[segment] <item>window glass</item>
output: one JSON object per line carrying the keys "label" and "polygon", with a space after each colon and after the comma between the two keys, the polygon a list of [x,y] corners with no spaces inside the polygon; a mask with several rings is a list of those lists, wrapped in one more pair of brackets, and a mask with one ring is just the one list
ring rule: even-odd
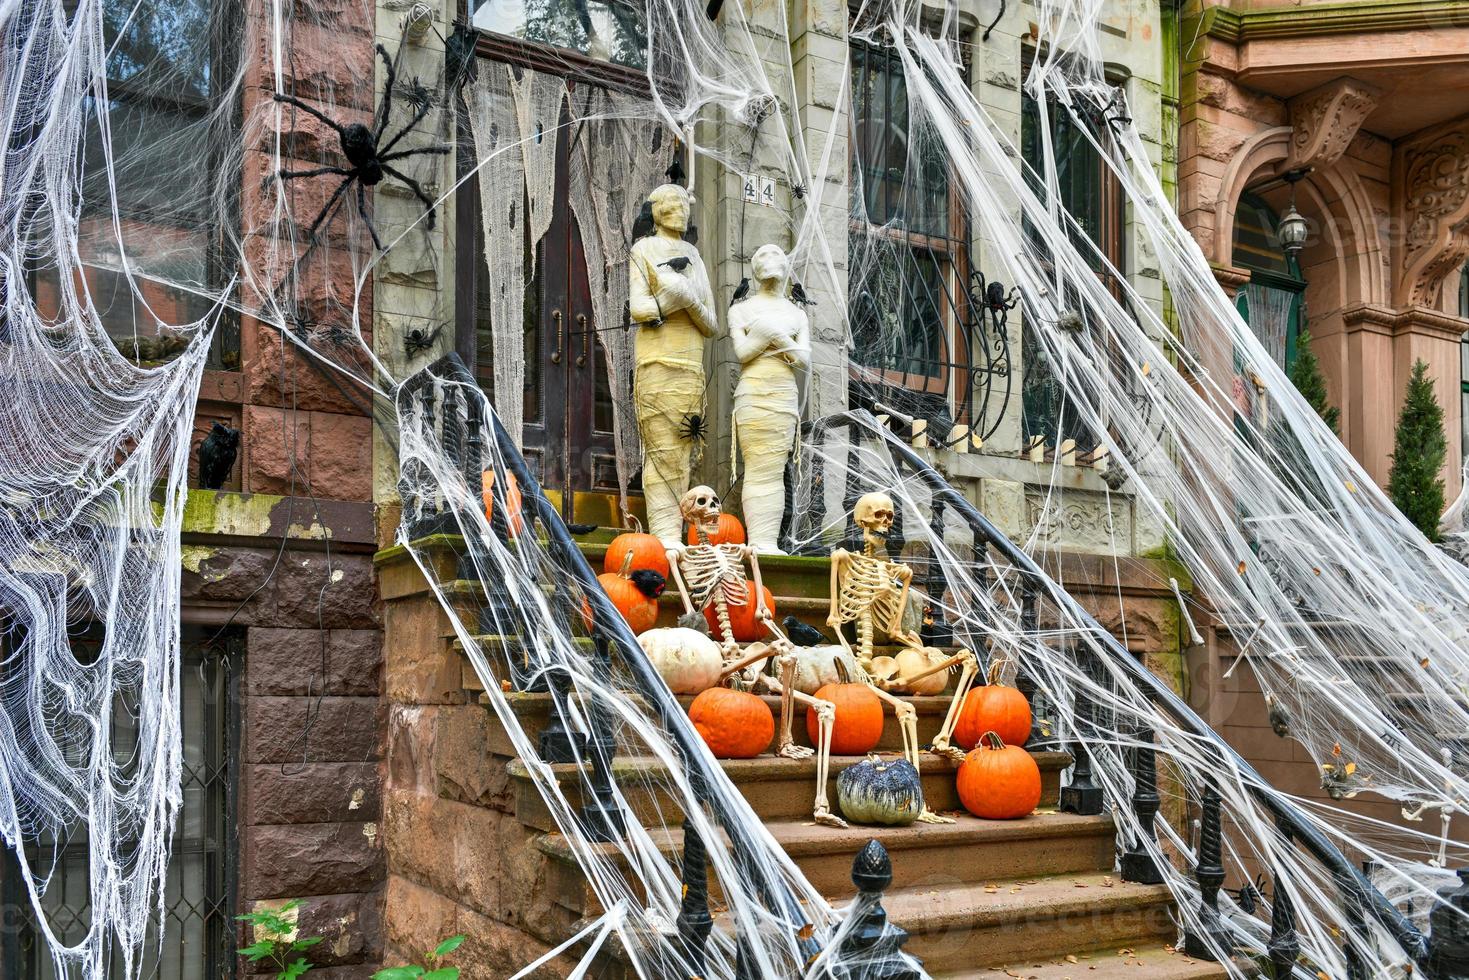
{"label": "window glass", "polygon": [[593,58],[639,69],[646,68],[646,21],[643,5],[623,0],[481,0],[474,11],[473,24],[479,29],[522,40],[537,42],[578,52]]}
{"label": "window glass", "polygon": [[[182,350],[184,343],[165,328],[196,322],[215,310],[210,299],[231,280],[223,241],[236,212],[238,147],[233,105],[224,105],[225,51],[236,39],[234,7],[223,0],[103,0],[103,38],[109,52],[106,102],[88,95],[81,163],[82,213],[75,232],[85,273],[73,287],[91,298],[111,339],[125,355],[143,362],[164,362]],[[222,315],[210,364],[214,369],[239,367],[238,324],[232,313]],[[42,315],[60,316],[61,291],[53,270],[36,270],[33,287]]]}
{"label": "window glass", "polygon": [[[1110,283],[1112,274],[1107,265],[1125,272],[1122,229],[1124,216],[1122,189],[1097,148],[1072,119],[1064,107],[1052,101],[1045,110],[1027,93],[1022,94],[1021,147],[1026,179],[1034,193],[1044,201],[1047,195],[1044,178],[1047,131],[1055,164],[1060,205],[1076,220],[1069,233],[1079,253],[1099,276]],[[1022,437],[1027,446],[1037,437],[1052,450],[1067,438],[1075,440],[1079,450],[1090,451],[1098,440],[1075,407],[1068,405],[1064,387],[1057,379],[1042,344],[1028,321],[1022,327]],[[1046,254],[1034,232],[1027,232],[1031,245]],[[1080,301],[1066,304],[1072,309],[1081,309]]]}
{"label": "window glass", "polygon": [[856,40],[849,47],[852,90],[849,267],[849,320],[853,343],[851,362],[864,370],[854,371],[850,391],[854,404],[869,407],[877,401],[905,413],[928,418],[944,415],[969,424],[972,409],[965,341],[955,339],[965,322],[963,286],[967,257],[965,222],[952,202],[947,161],[930,128],[911,124],[903,64],[893,48]]}

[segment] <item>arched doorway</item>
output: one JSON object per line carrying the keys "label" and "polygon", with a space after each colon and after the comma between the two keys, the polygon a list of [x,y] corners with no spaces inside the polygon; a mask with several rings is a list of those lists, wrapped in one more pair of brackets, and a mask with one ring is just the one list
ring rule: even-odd
{"label": "arched doorway", "polygon": [[1295,359],[1299,336],[1305,329],[1305,295],[1307,284],[1302,275],[1296,256],[1288,254],[1281,248],[1276,233],[1280,218],[1267,202],[1251,193],[1241,197],[1236,211],[1233,238],[1233,265],[1250,271],[1250,281],[1237,293],[1236,304],[1242,316],[1283,370],[1288,370]]}

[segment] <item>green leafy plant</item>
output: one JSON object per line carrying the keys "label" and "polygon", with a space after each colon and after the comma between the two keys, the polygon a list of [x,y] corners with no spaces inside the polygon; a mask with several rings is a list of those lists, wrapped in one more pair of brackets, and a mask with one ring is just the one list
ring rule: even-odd
{"label": "green leafy plant", "polygon": [[1387,491],[1391,499],[1404,515],[1432,541],[1440,540],[1439,523],[1445,504],[1445,484],[1440,475],[1447,456],[1447,445],[1443,422],[1443,411],[1436,397],[1432,380],[1427,377],[1427,365],[1422,359],[1415,361],[1397,428]]}
{"label": "green leafy plant", "polygon": [[1311,349],[1311,340],[1309,332],[1304,331],[1297,337],[1296,356],[1289,369],[1289,380],[1334,433],[1339,436],[1340,408],[1329,405],[1326,382],[1317,358]]}
{"label": "green leafy plant", "polygon": [[461,945],[466,937],[462,935],[455,935],[444,940],[431,952],[424,954],[425,965],[410,965],[388,968],[373,974],[372,980],[458,980],[460,973],[459,967],[441,966],[441,961]]}
{"label": "green leafy plant", "polygon": [[322,937],[287,939],[296,929],[295,920],[286,916],[302,905],[301,900],[293,900],[276,909],[264,908],[235,917],[252,925],[256,940],[250,945],[237,951],[253,962],[264,962],[276,970],[276,980],[293,980],[311,970],[312,966],[301,953],[322,941]]}

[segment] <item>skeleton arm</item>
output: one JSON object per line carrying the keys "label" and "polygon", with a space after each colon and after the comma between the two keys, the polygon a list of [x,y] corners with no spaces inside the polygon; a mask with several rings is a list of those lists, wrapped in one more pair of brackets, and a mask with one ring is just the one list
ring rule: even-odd
{"label": "skeleton arm", "polygon": [[845,572],[850,553],[844,549],[839,548],[832,552],[830,567],[830,601],[827,625],[837,628],[840,637],[840,626],[842,621],[840,615],[840,599],[839,582],[841,575]]}
{"label": "skeleton arm", "polygon": [[683,602],[685,615],[689,615],[695,612],[691,597],[680,571],[681,554],[678,550],[668,549],[667,554],[671,571],[680,596]]}
{"label": "skeleton arm", "polygon": [[905,565],[894,563],[898,570],[896,574],[902,585],[901,590],[892,613],[891,620],[885,627],[888,634],[903,644],[916,647],[921,645],[918,636],[910,631],[902,631],[902,624],[908,601],[913,574],[913,570]]}

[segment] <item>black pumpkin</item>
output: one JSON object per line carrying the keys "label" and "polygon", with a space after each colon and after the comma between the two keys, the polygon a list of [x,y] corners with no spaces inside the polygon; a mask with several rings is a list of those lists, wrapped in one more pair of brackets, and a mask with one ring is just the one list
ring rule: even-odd
{"label": "black pumpkin", "polygon": [[873,752],[865,760],[845,769],[837,776],[837,801],[842,814],[853,823],[905,826],[912,824],[923,810],[924,803],[919,772],[905,758],[886,762]]}

